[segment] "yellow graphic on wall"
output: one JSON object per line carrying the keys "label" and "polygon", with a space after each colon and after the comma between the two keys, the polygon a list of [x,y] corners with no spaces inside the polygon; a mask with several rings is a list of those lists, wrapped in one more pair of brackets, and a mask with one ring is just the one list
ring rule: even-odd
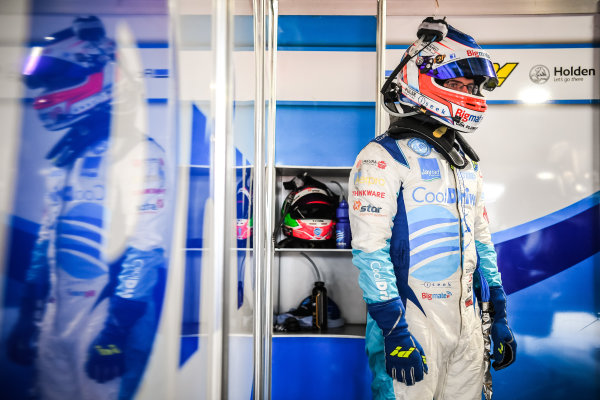
{"label": "yellow graphic on wall", "polygon": [[513,71],[519,63],[505,63],[502,67],[501,65],[497,63],[493,63],[496,74],[498,78],[498,87],[502,85],[503,83]]}

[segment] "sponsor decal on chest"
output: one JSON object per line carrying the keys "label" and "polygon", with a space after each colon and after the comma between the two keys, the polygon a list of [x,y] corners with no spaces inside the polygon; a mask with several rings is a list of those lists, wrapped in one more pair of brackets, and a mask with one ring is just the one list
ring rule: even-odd
{"label": "sponsor decal on chest", "polygon": [[98,172],[102,157],[98,156],[90,156],[83,159],[82,165],[80,173],[80,176],[85,177],[93,178],[98,176]]}
{"label": "sponsor decal on chest", "polygon": [[431,181],[441,179],[441,173],[439,165],[437,159],[418,158],[420,168],[422,180],[427,181]]}
{"label": "sponsor decal on chest", "polygon": [[428,156],[431,152],[431,148],[427,142],[421,139],[417,138],[412,138],[407,142],[408,147],[412,149],[415,153],[423,157],[424,157]]}
{"label": "sponsor decal on chest", "polygon": [[384,199],[386,194],[385,192],[373,190],[353,190],[353,196],[358,197],[375,197]]}

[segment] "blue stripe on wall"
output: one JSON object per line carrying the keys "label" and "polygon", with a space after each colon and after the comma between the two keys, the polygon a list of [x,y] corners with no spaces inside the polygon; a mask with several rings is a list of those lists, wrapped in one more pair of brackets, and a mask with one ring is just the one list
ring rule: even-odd
{"label": "blue stripe on wall", "polygon": [[356,156],[367,143],[374,138],[375,124],[375,113],[373,103],[356,103],[352,106],[330,105],[278,105],[276,117],[277,130],[276,143],[276,164],[311,166],[338,166],[345,167],[353,165]]}
{"label": "blue stripe on wall", "polygon": [[278,49],[295,50],[320,48],[353,49],[370,48],[374,49],[376,42],[376,16],[336,16],[304,15],[281,15],[279,20]]}
{"label": "blue stripe on wall", "polygon": [[600,382],[597,378],[598,350],[600,346],[598,331],[597,307],[598,303],[598,276],[597,269],[600,264],[600,252],[556,275],[510,296],[508,302],[509,322],[518,344],[518,355],[514,365],[504,370],[493,372],[494,390],[494,399],[533,399],[560,400],[575,397],[579,400],[587,400],[598,399],[600,394]]}
{"label": "blue stripe on wall", "polygon": [[492,234],[492,241],[497,244],[528,234],[530,234],[550,226],[568,219],[580,213],[600,204],[600,191],[595,193],[575,203],[555,212],[523,224]]}
{"label": "blue stripe on wall", "polygon": [[513,293],[535,284],[571,267],[600,251],[600,205],[595,205],[562,221],[533,232],[529,231],[523,235],[497,244],[498,266],[502,276],[503,285],[507,294]]}
{"label": "blue stripe on wall", "polygon": [[[595,43],[539,43],[517,44],[489,44],[487,45],[483,44],[479,45],[484,49],[490,50],[491,49],[561,49],[584,48],[600,48],[600,43]],[[387,45],[385,49],[392,50],[406,50],[409,45],[407,44],[401,44],[399,45]]]}

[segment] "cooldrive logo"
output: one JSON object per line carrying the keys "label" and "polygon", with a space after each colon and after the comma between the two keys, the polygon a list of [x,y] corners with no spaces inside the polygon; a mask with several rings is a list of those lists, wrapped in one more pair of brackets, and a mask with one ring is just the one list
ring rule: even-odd
{"label": "cooldrive logo", "polygon": [[422,299],[428,300],[445,299],[449,298],[452,296],[452,292],[448,291],[444,293],[435,294],[430,293],[422,292]]}
{"label": "cooldrive logo", "polygon": [[102,185],[94,185],[93,187],[86,189],[74,189],[73,186],[65,186],[61,191],[57,191],[56,194],[65,201],[82,200],[92,201],[97,200],[95,201],[103,200],[105,195],[105,187]]}
{"label": "cooldrive logo", "polygon": [[371,268],[375,285],[378,291],[380,300],[389,300],[391,297],[388,291],[388,284],[384,277],[381,275],[382,271],[381,265],[379,261],[374,261],[370,263],[370,268]]}
{"label": "cooldrive logo", "polygon": [[[445,191],[435,192],[429,191],[424,187],[420,186],[415,189],[412,194],[413,200],[418,203],[426,203],[451,204],[457,202],[457,193],[455,188],[449,188]],[[474,205],[476,201],[476,195],[469,192],[469,188],[466,188],[464,192],[459,192],[459,199],[461,204],[470,205]]]}

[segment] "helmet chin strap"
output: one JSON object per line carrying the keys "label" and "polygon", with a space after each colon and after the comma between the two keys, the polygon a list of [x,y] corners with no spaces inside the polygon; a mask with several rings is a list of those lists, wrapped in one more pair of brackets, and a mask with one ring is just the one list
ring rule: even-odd
{"label": "helmet chin strap", "polygon": [[469,160],[463,155],[463,151],[472,161],[480,161],[479,157],[458,131],[439,124],[432,123],[429,117],[423,122],[423,118],[417,117],[415,118],[405,118],[397,119],[390,124],[387,133],[391,138],[398,139],[413,138],[415,137],[423,139],[431,145],[453,166],[460,169],[464,168],[469,164]]}

